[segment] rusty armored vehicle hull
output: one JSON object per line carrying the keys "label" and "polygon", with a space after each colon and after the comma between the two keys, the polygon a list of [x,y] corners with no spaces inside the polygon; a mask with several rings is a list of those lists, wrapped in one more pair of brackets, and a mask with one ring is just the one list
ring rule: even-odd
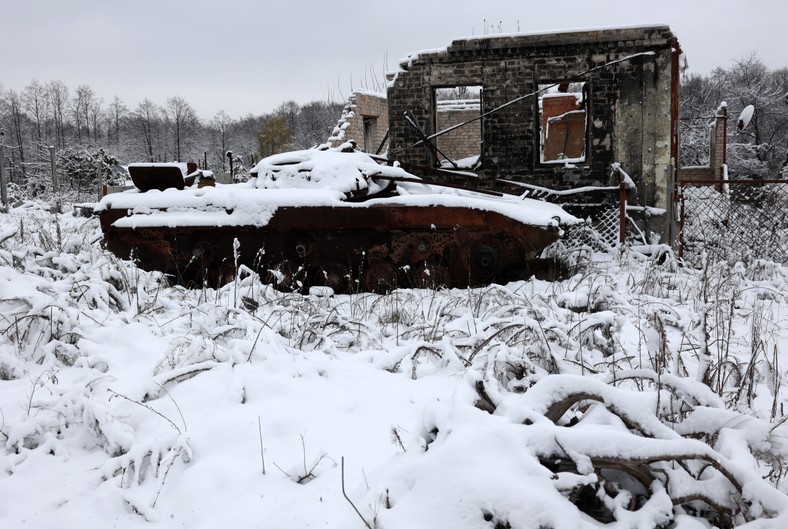
{"label": "rusty armored vehicle hull", "polygon": [[[348,164],[345,157],[328,164],[332,178],[327,178],[314,163],[299,168],[303,158],[271,164],[267,174],[259,173],[253,182],[201,189],[136,190],[105,197],[98,207],[106,247],[121,258],[135,260],[142,269],[163,271],[176,282],[187,286],[217,286],[227,283],[243,270],[256,272],[264,280],[283,290],[304,291],[313,286],[328,286],[338,293],[357,291],[383,292],[400,287],[474,286],[520,278],[529,261],[561,236],[561,225],[576,220],[555,205],[492,197],[466,192],[438,190],[413,181],[411,174],[367,160]],[[291,174],[305,185],[295,185]],[[350,182],[336,182],[351,176]]]}
{"label": "rusty armored vehicle hull", "polygon": [[380,204],[368,208],[302,207],[280,208],[266,226],[151,226],[132,228],[112,226],[115,221],[127,216],[127,210],[110,210],[100,214],[106,247],[121,258],[134,259],[142,269],[162,271],[181,284],[189,286],[217,286],[232,280],[241,266],[253,270],[270,282],[282,288],[299,290],[316,285],[330,286],[337,293],[361,290],[382,292],[397,287],[472,286],[516,278],[541,250],[559,238],[559,230],[520,224],[496,212],[482,211],[471,214],[465,208],[441,206],[422,207]]}

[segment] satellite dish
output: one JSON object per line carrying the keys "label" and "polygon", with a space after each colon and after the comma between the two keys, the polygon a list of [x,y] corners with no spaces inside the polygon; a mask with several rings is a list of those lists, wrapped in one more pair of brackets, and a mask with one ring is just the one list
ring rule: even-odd
{"label": "satellite dish", "polygon": [[739,116],[737,123],[737,130],[740,132],[747,128],[753,116],[755,110],[753,105],[747,105],[742,111]]}

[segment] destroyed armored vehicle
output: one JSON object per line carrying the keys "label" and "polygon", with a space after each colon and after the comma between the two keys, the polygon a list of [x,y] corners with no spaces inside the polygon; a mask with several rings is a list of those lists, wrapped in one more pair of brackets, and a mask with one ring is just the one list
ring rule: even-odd
{"label": "destroyed armored vehicle", "polygon": [[[121,258],[134,260],[142,269],[162,271],[176,282],[188,286],[218,286],[233,280],[239,274],[252,271],[281,290],[307,291],[312,286],[328,286],[337,293],[360,291],[384,292],[399,287],[474,286],[520,278],[529,261],[561,236],[562,227],[578,221],[557,206],[539,201],[481,191],[457,189],[419,179],[397,166],[384,165],[349,144],[274,155],[258,163],[248,183],[200,187],[179,181],[177,175],[166,187],[147,181],[147,191],[138,188],[104,197],[97,206],[106,247]],[[148,167],[146,179],[154,178]]]}

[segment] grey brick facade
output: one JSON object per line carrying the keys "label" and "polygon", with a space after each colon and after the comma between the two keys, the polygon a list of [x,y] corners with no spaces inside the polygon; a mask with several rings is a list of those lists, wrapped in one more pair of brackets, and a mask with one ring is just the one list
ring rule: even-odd
{"label": "grey brick facade", "polygon": [[[665,207],[677,148],[676,130],[679,45],[667,25],[540,35],[489,36],[457,40],[445,49],[414,54],[401,63],[398,71],[389,74],[388,99],[390,141],[389,154],[392,159],[419,165],[435,165],[435,158],[422,146],[412,147],[419,139],[417,133],[402,117],[409,110],[428,135],[436,132],[435,88],[475,84],[483,88],[482,113],[510,104],[481,118],[482,168],[479,174],[486,180],[501,178],[527,182],[559,189],[609,183],[612,163],[619,162],[635,181],[637,190],[634,200],[644,205]],[[540,158],[539,97],[533,94],[541,86],[564,82],[586,82],[586,145],[584,161],[573,164],[542,163]]]}

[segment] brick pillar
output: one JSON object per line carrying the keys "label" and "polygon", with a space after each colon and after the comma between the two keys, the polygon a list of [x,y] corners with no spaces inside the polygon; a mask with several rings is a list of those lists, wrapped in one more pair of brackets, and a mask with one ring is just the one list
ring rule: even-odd
{"label": "brick pillar", "polygon": [[723,167],[727,162],[727,116],[727,104],[723,101],[717,109],[715,113],[715,122],[711,134],[710,157],[709,164],[715,179],[722,178],[722,174]]}

